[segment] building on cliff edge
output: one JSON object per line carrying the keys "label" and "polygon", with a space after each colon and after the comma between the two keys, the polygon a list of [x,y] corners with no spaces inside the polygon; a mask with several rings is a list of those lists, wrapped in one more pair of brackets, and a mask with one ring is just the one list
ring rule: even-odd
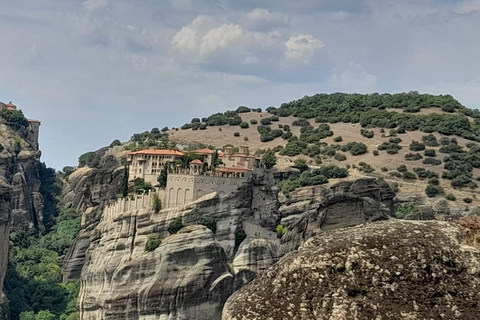
{"label": "building on cliff edge", "polygon": [[[166,187],[157,191],[162,202],[164,208],[180,207],[192,202],[205,195],[216,192],[221,196],[235,192],[239,187],[249,182],[252,172],[259,164],[259,158],[249,154],[249,146],[240,146],[238,154],[233,147],[226,147],[224,152],[218,153],[210,149],[202,149],[191,151],[197,158],[190,162],[187,168],[179,164],[184,156],[188,153],[174,150],[151,150],[147,149],[130,153],[127,157],[129,165],[129,182],[139,178],[154,185],[158,184],[157,179],[166,164],[169,163],[169,170]],[[214,157],[217,153],[219,165],[214,167]]]}
{"label": "building on cliff edge", "polygon": [[[29,123],[29,127],[27,128],[27,132],[25,138],[27,142],[31,145],[34,150],[39,150],[38,137],[39,139],[39,128],[41,124],[41,121],[33,119],[27,119]],[[12,103],[12,101],[6,104],[0,101],[0,111],[6,110],[13,111],[18,111],[17,106]]]}

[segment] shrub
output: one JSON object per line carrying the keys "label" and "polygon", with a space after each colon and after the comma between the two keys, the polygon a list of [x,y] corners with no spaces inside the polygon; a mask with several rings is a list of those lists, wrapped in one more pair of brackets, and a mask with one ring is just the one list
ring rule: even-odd
{"label": "shrub", "polygon": [[342,142],[343,140],[342,136],[338,136],[334,138],[333,137],[333,141],[339,143],[337,142]]}
{"label": "shrub", "polygon": [[427,146],[438,146],[439,144],[437,139],[433,134],[429,134],[422,137],[422,142]]}
{"label": "shrub", "polygon": [[456,201],[456,198],[453,194],[449,193],[451,194],[447,194],[445,197],[445,199],[449,200],[450,201]]}
{"label": "shrub", "polygon": [[423,158],[419,153],[409,153],[405,155],[405,160],[408,161],[415,161],[419,160]]}
{"label": "shrub", "polygon": [[162,242],[160,238],[156,235],[155,235],[152,234],[147,237],[147,240],[145,244],[145,252],[150,252],[154,250],[160,246]]}
{"label": "shrub", "polygon": [[464,198],[463,201],[466,203],[472,203],[473,200],[472,199],[467,197],[468,198]]}
{"label": "shrub", "polygon": [[334,159],[338,161],[345,161],[347,158],[344,154],[340,153],[336,153],[334,156]]}
{"label": "shrub", "polygon": [[24,116],[22,111],[20,110],[12,110],[4,109],[0,111],[0,117],[4,118],[9,126],[16,130],[20,129],[22,127],[26,127],[30,126],[28,121]]}
{"label": "shrub", "polygon": [[217,224],[216,220],[209,218],[200,218],[196,223],[196,224],[205,226],[206,227],[212,231],[215,235],[217,228]]}
{"label": "shrub", "polygon": [[427,196],[431,198],[435,197],[440,194],[443,193],[443,188],[439,186],[436,186],[429,184],[426,187],[425,192]]}
{"label": "shrub", "polygon": [[245,232],[244,230],[240,230],[235,233],[235,247],[238,247],[245,238],[247,237]]}
{"label": "shrub", "polygon": [[264,125],[270,125],[272,122],[271,118],[262,118],[260,121],[261,124]]}
{"label": "shrub", "polygon": [[161,201],[157,193],[155,191],[152,195],[152,210],[156,213],[158,213],[161,209],[162,208]]}
{"label": "shrub", "polygon": [[425,158],[422,162],[423,164],[430,165],[439,165],[443,162],[439,159],[433,158]]}
{"label": "shrub", "polygon": [[256,119],[251,119],[250,122],[250,124],[254,125],[258,123]]}
{"label": "shrub", "polygon": [[415,204],[411,203],[406,203],[397,207],[395,214],[396,218],[401,219],[403,219],[406,215],[413,214],[419,212],[419,210],[417,206]]}
{"label": "shrub", "polygon": [[386,172],[388,172],[390,170],[386,167],[381,167],[381,171]]}
{"label": "shrub", "polygon": [[[200,130],[204,130],[207,129],[207,124],[205,123],[201,123],[203,124],[200,124],[199,128]],[[221,129],[220,127],[219,129]]]}
{"label": "shrub", "polygon": [[287,229],[288,228],[286,228],[281,225],[277,225],[276,229],[277,235],[280,238],[286,233]]}
{"label": "shrub", "polygon": [[239,126],[240,126],[240,128],[244,129],[249,128],[249,124],[246,122],[241,122]]}
{"label": "shrub", "polygon": [[234,132],[234,136],[237,137],[241,136],[240,135],[240,132]]}
{"label": "shrub", "polygon": [[403,179],[407,179],[412,180],[417,179],[417,177],[414,173],[407,171],[408,172],[403,172],[402,177]]}
{"label": "shrub", "polygon": [[435,157],[436,155],[436,151],[432,149],[427,149],[424,151],[424,155],[428,157]]}
{"label": "shrub", "polygon": [[358,165],[358,170],[361,172],[368,173],[370,173],[376,170],[370,165],[364,162],[360,162]]}
{"label": "shrub", "polygon": [[171,234],[175,234],[180,230],[185,227],[182,222],[182,219],[180,218],[175,218],[169,225],[167,231]]}
{"label": "shrub", "polygon": [[309,126],[310,124],[308,120],[304,118],[300,118],[292,122],[292,126],[301,126],[299,127]]}
{"label": "shrub", "polygon": [[379,155],[379,151],[377,150],[373,150],[373,154],[374,156],[378,156]]}
{"label": "shrub", "polygon": [[368,152],[368,149],[366,145],[362,143],[356,142],[350,142],[345,145],[347,150],[353,155],[355,156],[364,154]]}
{"label": "shrub", "polygon": [[428,180],[428,184],[435,185],[433,186],[438,186],[440,183],[439,179],[434,177],[435,178],[430,178],[432,179]]}
{"label": "shrub", "polygon": [[367,138],[373,138],[374,136],[374,131],[364,129],[360,129],[362,130],[360,131],[361,135]]}
{"label": "shrub", "polygon": [[234,111],[237,113],[246,113],[251,112],[251,109],[245,106],[240,106]]}
{"label": "shrub", "polygon": [[401,165],[397,167],[397,171],[399,172],[403,172],[401,173],[408,171],[407,167],[405,166],[407,165]]}
{"label": "shrub", "polygon": [[420,151],[425,150],[425,144],[422,143],[414,140],[415,141],[412,141],[409,147],[410,150],[413,151]]}
{"label": "shrub", "polygon": [[308,169],[308,167],[307,163],[305,159],[299,158],[300,159],[295,159],[293,167],[299,169],[301,173],[302,172]]}
{"label": "shrub", "polygon": [[397,144],[403,141],[402,140],[402,139],[398,137],[390,137],[388,141],[388,142],[392,143]]}

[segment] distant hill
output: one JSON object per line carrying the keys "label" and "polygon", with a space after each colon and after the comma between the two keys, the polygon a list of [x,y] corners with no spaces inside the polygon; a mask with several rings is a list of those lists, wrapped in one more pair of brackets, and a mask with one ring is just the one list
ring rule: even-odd
{"label": "distant hill", "polygon": [[[275,149],[280,167],[294,166],[295,159],[303,159],[313,167],[332,164],[348,168],[350,176],[372,175],[398,182],[406,190],[457,200],[458,205],[476,205],[477,182],[480,178],[480,112],[465,107],[449,95],[433,95],[410,92],[395,94],[351,94],[339,93],[308,96],[274,107],[270,107],[265,111],[242,106],[234,110],[194,119],[179,128],[155,128],[148,132],[134,134],[124,148],[131,150],[136,150],[148,147],[165,148],[192,148],[209,146],[220,150],[225,145],[248,145],[251,151],[260,155],[267,149]],[[293,181],[293,187],[298,187],[298,181]]]}

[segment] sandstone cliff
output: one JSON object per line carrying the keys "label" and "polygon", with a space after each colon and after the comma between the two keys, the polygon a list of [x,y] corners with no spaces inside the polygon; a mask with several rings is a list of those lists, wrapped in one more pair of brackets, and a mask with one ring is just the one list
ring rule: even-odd
{"label": "sandstone cliff", "polygon": [[[9,233],[10,229],[17,230],[23,230],[35,227],[42,227],[43,205],[43,199],[39,191],[40,186],[39,165],[40,152],[34,149],[24,140],[26,133],[21,130],[17,132],[13,130],[0,119],[0,237],[0,288],[3,288],[3,282],[7,266],[9,239]],[[0,290],[0,314],[1,312],[1,306],[6,300]]]}
{"label": "sandstone cliff", "polygon": [[103,158],[99,166],[96,168],[83,167],[78,169],[65,179],[63,194],[64,196],[64,202],[71,205],[82,213],[82,229],[77,236],[74,244],[67,254],[63,264],[64,281],[78,280],[85,260],[86,251],[90,245],[91,232],[95,229],[102,217],[102,210],[106,204],[115,199],[120,189],[124,176],[124,162],[120,159],[112,156],[108,156]]}
{"label": "sandstone cliff", "polygon": [[309,239],[300,249],[285,256],[274,266],[237,292],[226,303],[222,320],[256,319],[468,319],[477,319],[480,308],[480,252],[472,247],[463,246],[460,228],[444,222],[418,222],[391,220],[382,222],[326,232]]}

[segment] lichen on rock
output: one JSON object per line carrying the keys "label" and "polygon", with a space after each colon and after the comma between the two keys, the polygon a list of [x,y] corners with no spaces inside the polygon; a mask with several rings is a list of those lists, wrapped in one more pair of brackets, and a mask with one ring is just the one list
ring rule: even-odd
{"label": "lichen on rock", "polygon": [[382,319],[386,320],[403,319],[477,319],[480,308],[480,251],[474,248],[462,245],[461,228],[445,222],[431,221],[426,222],[391,220],[349,228],[339,229],[323,233],[308,240],[300,249],[285,256],[276,264],[232,296],[225,304],[222,320],[258,319]]}

